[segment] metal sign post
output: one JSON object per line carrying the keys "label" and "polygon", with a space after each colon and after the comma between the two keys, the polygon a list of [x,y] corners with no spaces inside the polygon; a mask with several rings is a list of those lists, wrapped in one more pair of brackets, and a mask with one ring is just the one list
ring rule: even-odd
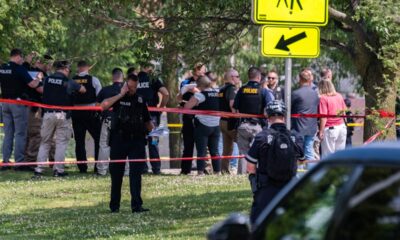
{"label": "metal sign post", "polygon": [[285,61],[285,91],[284,89],[285,104],[287,109],[286,118],[286,123],[287,129],[291,130],[291,97],[292,77],[292,59],[290,58],[286,58]]}

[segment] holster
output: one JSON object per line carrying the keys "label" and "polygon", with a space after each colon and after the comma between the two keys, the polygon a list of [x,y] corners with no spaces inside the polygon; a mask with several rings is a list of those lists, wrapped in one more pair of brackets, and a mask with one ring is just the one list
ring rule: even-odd
{"label": "holster", "polygon": [[248,178],[249,178],[251,189],[254,195],[254,193],[259,189],[258,187],[257,178],[256,174],[250,174]]}

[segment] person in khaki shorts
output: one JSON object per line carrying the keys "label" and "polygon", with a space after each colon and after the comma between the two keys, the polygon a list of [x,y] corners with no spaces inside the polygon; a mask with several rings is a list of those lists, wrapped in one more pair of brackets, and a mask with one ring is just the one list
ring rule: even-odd
{"label": "person in khaki shorts", "polygon": [[[219,94],[219,101],[220,111],[229,112],[234,112],[233,105],[236,93],[236,87],[240,82],[239,73],[233,69],[229,69],[224,76],[225,85],[220,89]],[[221,118],[220,123],[220,128],[222,133],[223,141],[223,156],[231,156],[233,152],[233,148],[236,135],[235,123],[239,120],[235,118]],[[222,162],[221,169],[222,173],[226,173],[237,172],[230,169],[230,159],[223,159]]]}
{"label": "person in khaki shorts", "polygon": [[[54,135],[56,139],[55,162],[64,162],[66,149],[72,133],[72,126],[69,112],[58,109],[44,109],[43,123],[41,129],[41,141],[39,149],[38,158],[37,162],[40,163],[46,162],[50,150]],[[87,90],[84,87],[68,78],[70,71],[70,64],[66,61],[58,61],[53,64],[57,73],[45,78],[44,82],[43,97],[43,103],[45,104],[59,106],[72,106],[71,95],[76,92],[83,93]],[[64,164],[56,164],[53,167],[55,177],[63,177],[67,175],[64,171]],[[35,169],[34,178],[41,178],[43,170],[43,165],[38,165]]]}

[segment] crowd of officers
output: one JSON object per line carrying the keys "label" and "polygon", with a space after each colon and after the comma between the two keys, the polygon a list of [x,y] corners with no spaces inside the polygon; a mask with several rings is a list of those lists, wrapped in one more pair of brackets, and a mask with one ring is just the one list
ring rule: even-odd
{"label": "crowd of officers", "polygon": [[[75,141],[75,153],[78,161],[86,161],[85,136],[88,131],[95,141],[95,160],[146,159],[145,147],[148,146],[150,159],[159,159],[158,138],[147,137],[149,133],[160,124],[160,113],[147,111],[149,106],[164,108],[168,101],[169,93],[161,81],[152,77],[152,65],[144,65],[139,73],[133,68],[128,69],[126,78],[121,68],[112,69],[112,85],[103,87],[98,79],[89,73],[91,66],[85,61],[79,61],[77,65],[78,73],[71,78],[71,67],[68,61],[55,61],[49,56],[36,56],[32,53],[25,59],[21,50],[13,49],[10,54],[10,61],[0,67],[0,78],[2,98],[20,100],[28,100],[55,106],[70,106],[89,107],[99,105],[105,111],[80,110],[68,111],[57,108],[41,108],[3,103],[3,117],[4,121],[3,162],[8,163],[14,148],[15,162],[36,161],[43,164],[49,160],[57,162],[53,167],[53,173],[55,177],[67,176],[63,164],[59,163],[64,161],[68,143],[73,133]],[[267,106],[272,103],[276,105],[284,98],[284,93],[279,84],[279,77],[276,71],[263,72],[258,67],[252,67],[248,70],[247,83],[243,85],[238,72],[234,69],[227,70],[223,76],[224,86],[218,87],[216,73],[206,71],[205,64],[199,63],[194,66],[190,77],[181,82],[178,97],[181,108],[246,114],[265,115]],[[199,114],[195,115],[182,114],[183,157],[193,157],[195,146],[198,157],[206,157],[208,152],[212,157],[212,173],[217,174],[244,174],[248,172],[254,158],[240,159],[237,166],[229,159],[219,159],[219,155],[232,156],[235,141],[241,154],[248,154],[254,139],[266,127],[272,124],[265,118],[229,118]],[[141,190],[141,174],[147,171],[147,163],[143,161],[133,161],[128,164],[116,163],[107,164],[103,163],[95,164],[95,175],[105,175],[109,169],[112,182],[110,208],[112,212],[118,212],[120,207],[122,179],[128,165],[132,199],[131,206],[133,212],[141,212],[149,210],[142,207]],[[291,106],[299,113],[318,113],[320,106],[318,90],[313,81],[311,69],[304,69],[299,75],[301,86],[305,92],[295,93],[296,99]],[[305,139],[304,144],[306,160],[313,160],[317,158],[314,152],[314,142],[318,128],[318,119],[300,120],[294,119],[294,130]],[[211,172],[206,169],[206,160],[197,160],[196,165],[197,175],[203,175]],[[192,170],[192,161],[181,161],[181,174],[190,174]],[[34,170],[34,178],[41,178],[45,166],[39,163]],[[151,161],[153,174],[160,174],[161,161]],[[323,124],[319,124],[319,140],[323,140],[326,120],[322,120]],[[87,164],[78,164],[80,173],[87,173],[88,169]],[[14,170],[33,170],[28,167],[18,167]],[[279,127],[283,127],[284,120],[281,113]],[[324,74],[331,78],[332,72],[327,70]],[[328,144],[333,151],[340,149]],[[328,132],[336,127],[330,125]],[[8,166],[1,169],[8,170]]]}

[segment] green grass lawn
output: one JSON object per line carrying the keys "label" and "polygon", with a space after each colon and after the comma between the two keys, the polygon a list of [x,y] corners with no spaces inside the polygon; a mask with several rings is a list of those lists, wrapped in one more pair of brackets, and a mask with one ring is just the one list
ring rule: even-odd
{"label": "green grass lawn", "polygon": [[69,168],[71,175],[64,179],[56,179],[50,176],[38,181],[30,181],[32,174],[9,171],[0,173],[0,239],[138,239],[205,239],[205,234],[212,225],[223,219],[231,212],[241,212],[248,213],[251,202],[251,194],[247,179],[243,176],[206,176],[202,177],[165,175],[159,176],[145,175],[143,183],[143,194],[144,206],[151,209],[149,213],[132,214],[130,210],[130,199],[127,177],[124,178],[123,195],[120,214],[110,214],[108,208],[110,181],[109,177],[95,177],[88,175],[79,175],[74,169]]}

